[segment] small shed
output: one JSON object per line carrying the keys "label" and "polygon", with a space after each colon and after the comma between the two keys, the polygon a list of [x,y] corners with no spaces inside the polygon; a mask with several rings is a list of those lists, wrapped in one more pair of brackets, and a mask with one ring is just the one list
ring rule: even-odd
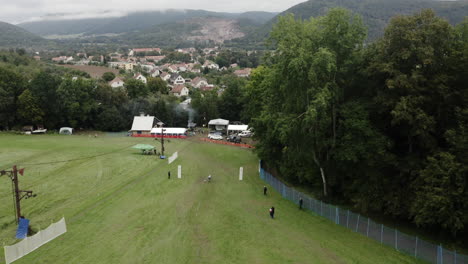
{"label": "small shed", "polygon": [[227,131],[227,128],[229,124],[229,120],[219,119],[212,119],[214,120],[210,120],[208,124],[209,128],[219,131]]}
{"label": "small shed", "polygon": [[145,115],[141,114],[140,116],[135,116],[133,122],[132,127],[130,131],[134,136],[137,135],[150,135],[151,130],[154,126],[155,118],[154,116]]}
{"label": "small shed", "polygon": [[61,129],[60,127],[59,134],[69,135],[72,135],[73,133],[73,128],[67,127],[62,127]]}

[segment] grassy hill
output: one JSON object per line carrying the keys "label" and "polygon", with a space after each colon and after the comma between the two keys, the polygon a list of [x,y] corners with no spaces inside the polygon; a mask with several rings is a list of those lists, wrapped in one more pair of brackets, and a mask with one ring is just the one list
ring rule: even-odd
{"label": "grassy hill", "polygon": [[[138,151],[127,147],[140,143],[160,145],[152,139],[120,137],[59,136],[55,135],[26,136],[2,134],[0,138],[0,168],[4,169],[16,164],[25,169],[25,175],[20,177],[20,187],[38,193],[37,197],[22,201],[23,212],[34,228],[43,228],[65,215],[68,232],[14,263],[236,263],[418,263],[416,260],[308,212],[298,210],[296,206],[272,190],[266,198],[262,193],[263,182],[258,177],[258,159],[251,151],[234,147],[204,143],[192,139],[167,141],[167,155],[178,150],[179,158],[170,165],[154,156],[141,155]],[[0,243],[13,244],[15,229],[11,199],[11,183],[7,177],[0,177]],[[276,220],[269,219],[268,210],[273,205],[277,208]],[[239,166],[244,166],[244,181],[238,181]],[[181,180],[176,177],[177,165],[182,165],[183,176]],[[210,174],[214,177],[211,183],[203,181]],[[172,171],[172,179],[167,179],[167,171]],[[73,160],[68,162],[52,163],[61,160]],[[4,256],[0,250],[0,259]]]}
{"label": "grassy hill", "polygon": [[263,42],[271,30],[273,25],[277,21],[278,17],[288,14],[294,14],[297,18],[308,19],[311,17],[322,16],[331,8],[338,7],[344,7],[362,16],[364,22],[368,29],[368,38],[370,42],[383,35],[384,29],[392,17],[402,14],[411,14],[426,8],[430,8],[434,10],[438,16],[445,18],[453,24],[461,22],[468,13],[468,1],[464,0],[458,1],[413,0],[409,1],[405,0],[311,0],[301,3],[288,9],[266,23],[258,30],[250,34],[243,39],[237,40],[240,42],[250,43],[255,42],[259,43]]}
{"label": "grassy hill", "polygon": [[37,47],[46,46],[52,43],[38,36],[31,33],[24,29],[14,25],[4,22],[0,22],[0,47],[18,47],[22,48]]}

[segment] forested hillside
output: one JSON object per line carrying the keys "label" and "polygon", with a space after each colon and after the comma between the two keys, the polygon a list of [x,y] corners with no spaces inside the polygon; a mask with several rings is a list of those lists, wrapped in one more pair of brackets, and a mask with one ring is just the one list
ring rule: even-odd
{"label": "forested hillside", "polygon": [[255,71],[245,91],[244,119],[252,125],[258,141],[257,154],[274,170],[289,181],[315,188],[323,199],[332,199],[352,206],[362,212],[379,212],[399,219],[408,220],[423,228],[430,228],[433,233],[446,232],[462,240],[467,237],[468,221],[468,85],[468,19],[454,27],[428,9],[410,16],[398,16],[391,19],[383,37],[373,44],[364,46],[366,29],[361,17],[343,9],[331,9],[326,15],[303,22],[294,19],[292,15],[280,18],[271,33],[276,49],[266,64]]}
{"label": "forested hillside", "polygon": [[21,47],[26,48],[46,46],[52,44],[50,42],[23,29],[8,23],[0,22],[0,47]]}
{"label": "forested hillside", "polygon": [[368,37],[367,41],[372,41],[382,36],[385,28],[393,16],[404,14],[411,14],[426,8],[433,9],[437,15],[448,20],[453,25],[461,22],[468,13],[468,1],[464,0],[458,1],[410,0],[412,1],[400,0],[367,0],[363,1],[359,0],[310,0],[292,7],[281,13],[263,26],[262,28],[240,40],[235,43],[243,43],[246,45],[254,45],[251,43],[263,43],[268,36],[273,26],[278,20],[278,18],[287,14],[293,14],[298,18],[306,20],[310,18],[325,15],[331,8],[340,7],[348,9],[358,14],[362,17],[368,32]]}

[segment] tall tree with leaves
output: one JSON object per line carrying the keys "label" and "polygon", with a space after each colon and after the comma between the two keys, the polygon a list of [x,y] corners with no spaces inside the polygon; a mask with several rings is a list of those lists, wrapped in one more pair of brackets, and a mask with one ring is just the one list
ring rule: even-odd
{"label": "tall tree with leaves", "polygon": [[13,70],[8,69],[4,67],[0,67],[0,126],[6,129],[10,129],[14,126],[21,125],[17,123],[19,121],[18,116],[18,112],[19,102],[18,97],[23,93],[26,88],[27,84],[23,76]]}
{"label": "tall tree with leaves", "polygon": [[280,165],[280,171],[294,180],[307,181],[319,174],[322,181],[323,195],[327,196],[327,168],[330,164],[330,159],[336,146],[337,134],[337,112],[353,70],[353,63],[362,47],[365,34],[365,30],[360,18],[343,9],[332,9],[326,16],[312,19],[304,22],[296,20],[292,15],[281,18],[274,28],[271,34],[271,40],[276,46],[275,56],[271,59],[273,63],[265,78],[268,88],[265,95],[268,99],[267,105],[259,117],[254,118],[254,131],[261,140],[259,145],[260,153]]}

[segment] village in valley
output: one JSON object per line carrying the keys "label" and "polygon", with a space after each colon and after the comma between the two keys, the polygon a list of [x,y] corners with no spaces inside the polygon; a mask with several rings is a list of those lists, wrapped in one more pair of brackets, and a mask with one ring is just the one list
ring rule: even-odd
{"label": "village in valley", "polygon": [[[226,87],[226,84],[217,82],[216,78],[210,78],[208,74],[215,75],[232,75],[233,77],[246,78],[250,76],[252,69],[251,67],[243,67],[236,61],[230,62],[224,59],[222,61],[224,65],[217,64],[215,60],[219,58],[220,53],[224,51],[217,46],[216,47],[199,49],[193,47],[170,50],[164,50],[160,48],[136,48],[128,49],[127,53],[114,52],[105,55],[91,56],[84,52],[75,53],[75,56],[60,56],[51,58],[51,61],[58,64],[72,67],[79,70],[87,71],[88,65],[92,65],[100,67],[107,67],[112,72],[116,73],[114,78],[107,83],[113,88],[125,87],[125,83],[130,79],[135,79],[142,82],[143,84],[147,84],[149,78],[158,78],[166,83],[169,94],[178,97],[184,97],[184,100],[190,97],[190,92],[196,89],[202,92],[216,90],[220,96]],[[249,51],[244,53],[247,57],[257,52]],[[42,59],[39,55],[34,57],[38,60]]]}

